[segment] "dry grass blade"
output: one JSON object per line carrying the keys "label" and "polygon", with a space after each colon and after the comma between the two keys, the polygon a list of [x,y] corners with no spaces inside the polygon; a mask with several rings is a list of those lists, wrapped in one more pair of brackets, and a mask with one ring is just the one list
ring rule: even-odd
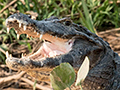
{"label": "dry grass blade", "polygon": [[22,72],[16,75],[11,76],[2,78],[0,78],[0,85],[1,89],[4,85],[6,85],[14,80],[17,80],[21,78],[25,73],[23,70]]}
{"label": "dry grass blade", "polygon": [[14,3],[18,0],[13,0],[13,1],[3,8],[0,12],[1,13]]}
{"label": "dry grass blade", "polygon": [[[36,87],[37,89],[48,90],[52,90],[52,88],[50,88],[37,84],[36,83]],[[21,78],[22,81],[26,82],[32,86],[34,85],[34,82],[33,82],[26,78]]]}
{"label": "dry grass blade", "polygon": [[111,32],[120,31],[120,28],[115,28],[113,29],[100,32],[99,33],[99,34],[103,34]]}
{"label": "dry grass blade", "polygon": [[1,48],[0,47],[0,51],[5,54],[7,53]]}

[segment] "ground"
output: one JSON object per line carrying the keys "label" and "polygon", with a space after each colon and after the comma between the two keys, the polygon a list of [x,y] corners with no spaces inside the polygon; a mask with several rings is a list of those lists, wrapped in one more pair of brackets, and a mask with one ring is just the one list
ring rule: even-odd
{"label": "ground", "polygon": [[[1,66],[0,64],[0,90],[33,90],[33,85],[36,83],[34,83],[36,80],[28,75],[24,72],[16,71],[10,70],[7,66],[2,64]],[[112,49],[120,55],[120,28],[116,28],[118,29],[114,29],[103,31],[98,33],[98,36],[102,37],[103,39],[109,43]],[[48,90],[50,87],[50,82],[37,81],[38,84],[36,84],[36,90],[40,90],[41,89],[46,90],[46,89]],[[12,48],[13,44],[11,47],[11,50],[12,52],[19,51],[17,52],[19,55],[14,54],[14,55],[19,56],[21,52],[27,52],[29,51],[25,48],[27,47],[21,46],[18,48],[21,50],[15,50],[15,46],[14,49],[12,49],[13,47]],[[35,44],[37,42],[32,41],[34,42],[31,42],[31,45]],[[78,89],[76,88],[74,88],[74,90]]]}

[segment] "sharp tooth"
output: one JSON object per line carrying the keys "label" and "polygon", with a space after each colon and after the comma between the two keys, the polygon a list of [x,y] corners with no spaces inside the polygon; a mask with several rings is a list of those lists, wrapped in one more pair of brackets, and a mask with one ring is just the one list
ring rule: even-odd
{"label": "sharp tooth", "polygon": [[12,54],[10,54],[10,58],[12,58]]}
{"label": "sharp tooth", "polygon": [[26,29],[26,25],[23,26],[25,32]]}
{"label": "sharp tooth", "polygon": [[27,39],[29,37],[28,33],[27,35]]}
{"label": "sharp tooth", "polygon": [[15,32],[17,33],[16,29]]}
{"label": "sharp tooth", "polygon": [[9,54],[7,50],[6,53],[6,58],[9,58]]}
{"label": "sharp tooth", "polygon": [[39,35],[39,33],[36,34]]}
{"label": "sharp tooth", "polygon": [[17,34],[17,39],[19,39],[19,34]]}
{"label": "sharp tooth", "polygon": [[22,54],[22,59],[24,56],[22,52]]}
{"label": "sharp tooth", "polygon": [[43,34],[40,35],[40,41],[42,38]]}
{"label": "sharp tooth", "polygon": [[34,33],[36,33],[36,30],[34,30]]}
{"label": "sharp tooth", "polygon": [[7,26],[7,32],[8,34],[10,30]]}
{"label": "sharp tooth", "polygon": [[19,23],[19,27],[21,27],[21,23]]}

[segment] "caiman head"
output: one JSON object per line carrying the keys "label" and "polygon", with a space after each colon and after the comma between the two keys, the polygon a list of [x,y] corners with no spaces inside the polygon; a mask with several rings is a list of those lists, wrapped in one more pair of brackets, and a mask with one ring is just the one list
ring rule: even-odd
{"label": "caiman head", "polygon": [[[55,17],[51,17],[51,18],[40,21],[35,20],[31,19],[30,15],[26,15],[21,13],[17,13],[10,16],[6,19],[7,33],[12,28],[14,28],[17,34],[17,36],[18,38],[20,34],[26,34],[35,38],[40,38],[40,40],[43,40],[42,46],[38,49],[38,51],[28,56],[24,56],[20,58],[10,57],[11,56],[7,53],[6,52],[7,60],[6,58],[6,63],[10,68],[14,69],[27,70],[36,69],[41,67],[48,66],[50,67],[58,65],[63,62],[68,62],[73,65],[76,66],[81,66],[79,64],[80,60],[85,59],[83,58],[87,55],[90,56],[89,58],[93,59],[94,64],[98,59],[97,60],[98,56],[102,56],[100,54],[102,51],[103,53],[105,52],[101,49],[104,49],[102,43],[103,43],[102,39],[97,36],[97,35],[90,32],[90,31],[83,27],[74,23],[69,19],[67,18],[59,19]],[[96,57],[96,61],[91,57]]]}
{"label": "caiman head", "polygon": [[[70,21],[66,21],[66,18],[60,20],[54,17],[52,18],[40,21],[35,20],[31,19],[29,15],[25,15],[21,13],[16,13],[18,14],[11,15],[11,16],[7,18],[6,23],[8,33],[11,28],[14,28],[17,34],[17,38],[19,38],[19,35],[22,34],[26,34],[35,38],[39,38],[43,40],[43,44],[42,45],[38,50],[38,51],[33,54],[32,55],[20,58],[9,57],[9,55],[6,56],[9,58],[7,58],[6,62],[11,68],[15,69],[19,68],[18,66],[18,63],[20,63],[20,67],[22,69],[22,66],[32,63],[32,59],[34,61],[38,61],[37,64],[38,62],[40,67],[44,66],[44,64],[43,62],[45,59],[56,58],[59,56],[66,54],[72,49],[72,46],[74,42],[74,40],[73,36],[76,36],[77,31],[72,27],[67,26],[67,24],[71,24],[71,22]],[[50,66],[55,66],[52,62]],[[65,21],[65,23],[61,23],[61,22]],[[56,65],[60,64],[58,63],[56,62]],[[64,26],[66,23],[66,27]],[[17,67],[14,66],[16,66],[17,64]],[[11,64],[12,62],[12,66]],[[23,69],[25,69],[24,67]],[[25,62],[22,62],[23,61]]]}
{"label": "caiman head", "polygon": [[[22,70],[31,73],[31,75],[36,77],[39,76],[37,72],[33,72],[37,70],[42,72],[44,71],[43,67],[53,67],[58,65],[64,62],[68,62],[69,63],[74,67],[80,68],[81,63],[84,60],[85,56],[88,56],[90,60],[90,70],[88,76],[86,86],[95,87],[97,88],[95,89],[88,89],[91,90],[97,90],[98,86],[104,86],[109,85],[109,81],[113,75],[114,70],[115,66],[113,62],[119,60],[119,56],[111,50],[109,44],[95,34],[90,32],[89,30],[82,26],[74,23],[69,19],[67,18],[59,19],[55,17],[51,17],[51,18],[40,21],[34,20],[30,18],[30,15],[26,15],[19,13],[18,13],[8,17],[6,20],[7,32],[9,32],[10,28],[14,28],[17,34],[17,38],[21,34],[26,34],[35,38],[40,38],[43,42],[40,48],[34,53],[30,55],[21,57],[21,58],[12,57],[7,52],[6,54],[7,60],[6,58],[6,63],[9,68],[17,70]],[[90,82],[94,82],[94,84],[92,83]]]}

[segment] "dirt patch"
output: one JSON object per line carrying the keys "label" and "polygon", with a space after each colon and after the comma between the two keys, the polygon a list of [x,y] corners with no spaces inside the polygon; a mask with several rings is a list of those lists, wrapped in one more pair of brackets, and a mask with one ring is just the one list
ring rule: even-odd
{"label": "dirt patch", "polygon": [[99,32],[98,35],[99,36],[101,37],[110,44],[110,46],[113,50],[114,51],[118,53],[120,56],[120,28],[115,29],[107,30],[103,32]]}

